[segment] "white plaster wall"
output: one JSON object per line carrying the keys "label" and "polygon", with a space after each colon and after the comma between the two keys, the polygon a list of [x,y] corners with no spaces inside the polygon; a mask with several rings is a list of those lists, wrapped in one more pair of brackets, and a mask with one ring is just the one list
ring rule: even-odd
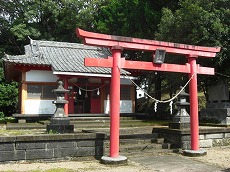
{"label": "white plaster wall", "polygon": [[[130,100],[120,100],[120,113],[132,113],[132,101]],[[109,114],[110,106],[109,100],[104,100],[104,113]]]}
{"label": "white plaster wall", "polygon": [[29,99],[25,100],[25,114],[54,114],[54,113],[56,109],[55,105],[51,102],[54,100],[40,100]]}
{"label": "white plaster wall", "polygon": [[27,72],[26,73],[26,81],[35,82],[56,82],[58,79],[58,77],[51,72],[53,71],[48,71],[36,70],[32,70]]}

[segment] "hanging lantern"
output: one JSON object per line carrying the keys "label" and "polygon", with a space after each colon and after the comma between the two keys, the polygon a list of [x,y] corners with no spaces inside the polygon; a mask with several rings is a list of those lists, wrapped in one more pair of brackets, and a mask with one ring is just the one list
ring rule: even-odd
{"label": "hanging lantern", "polygon": [[79,95],[81,95],[81,89],[79,87]]}
{"label": "hanging lantern", "polygon": [[100,91],[98,87],[97,93],[98,97],[100,95]]}
{"label": "hanging lantern", "polygon": [[164,62],[166,51],[162,49],[156,49],[156,53],[155,53],[153,58],[153,62],[157,64],[163,64]]}

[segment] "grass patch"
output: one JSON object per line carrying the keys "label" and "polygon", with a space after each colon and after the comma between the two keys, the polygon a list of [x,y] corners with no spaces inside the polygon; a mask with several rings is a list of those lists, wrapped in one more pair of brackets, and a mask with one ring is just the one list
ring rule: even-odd
{"label": "grass patch", "polygon": [[12,123],[16,122],[16,119],[12,117],[3,117],[5,118],[0,118],[0,124]]}
{"label": "grass patch", "polygon": [[28,135],[41,134],[45,134],[45,131],[43,130],[29,129],[31,130],[12,130],[0,129],[0,136],[5,136],[20,135]]}
{"label": "grass patch", "polygon": [[143,120],[143,123],[152,124],[153,125],[166,126],[168,125],[170,121],[168,120]]}

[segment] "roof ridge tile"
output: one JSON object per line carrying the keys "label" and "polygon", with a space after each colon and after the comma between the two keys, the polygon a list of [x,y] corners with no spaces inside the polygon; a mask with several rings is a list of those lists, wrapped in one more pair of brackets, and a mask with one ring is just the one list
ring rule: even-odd
{"label": "roof ridge tile", "polygon": [[33,40],[32,43],[33,46],[49,47],[65,48],[81,49],[96,50],[98,50],[96,51],[103,49],[99,47],[85,45],[80,43],[73,43],[65,42],[49,41],[37,40]]}

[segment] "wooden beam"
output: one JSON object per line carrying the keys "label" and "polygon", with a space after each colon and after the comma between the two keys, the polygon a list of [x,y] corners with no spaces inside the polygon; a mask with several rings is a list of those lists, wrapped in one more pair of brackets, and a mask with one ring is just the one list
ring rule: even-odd
{"label": "wooden beam", "polygon": [[168,53],[178,54],[189,55],[193,54],[192,55],[204,57],[215,57],[216,53],[220,51],[220,47],[208,47],[191,45],[175,43],[158,41],[152,40],[143,39],[127,37],[118,36],[112,35],[108,35],[97,33],[89,32],[82,30],[78,28],[76,32],[78,36],[79,37],[83,39],[85,44],[90,45],[106,47],[120,46],[126,49],[137,50],[154,51],[157,49],[164,49]]}
{"label": "wooden beam", "polygon": [[[158,71],[175,72],[186,73],[190,73],[190,68],[189,64],[186,63],[185,65],[175,64],[169,64],[165,63],[161,64],[156,64],[152,62],[135,61],[125,60],[123,57],[121,60],[121,68],[127,69],[144,70]],[[96,58],[85,58],[84,61],[85,66],[92,67],[105,67],[112,68],[112,61],[113,61],[112,57],[108,57],[108,59]],[[214,68],[204,67],[197,65],[197,73],[200,74],[214,75]]]}

